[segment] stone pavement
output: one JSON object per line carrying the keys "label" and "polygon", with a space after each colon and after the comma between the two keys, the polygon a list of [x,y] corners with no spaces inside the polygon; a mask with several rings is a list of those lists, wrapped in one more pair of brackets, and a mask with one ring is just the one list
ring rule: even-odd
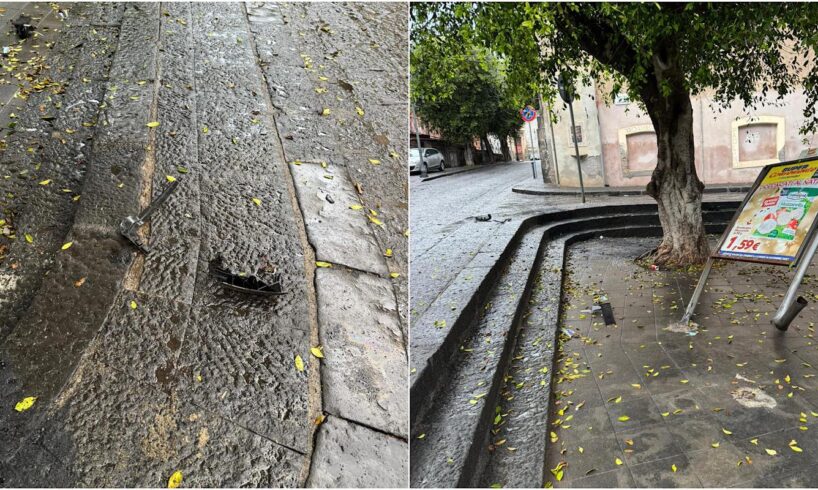
{"label": "stone pavement", "polygon": [[[4,302],[0,334],[0,383],[8,387],[0,396],[0,486],[162,486],[176,470],[183,473],[183,486],[405,486],[407,461],[406,338],[407,259],[406,132],[406,5],[101,3],[64,5],[69,14],[46,49],[32,91],[16,110],[16,129],[5,134],[2,216],[9,228],[0,262]],[[272,300],[242,297],[222,290],[208,275],[208,263],[219,255],[230,270],[264,276],[279,271],[287,294]],[[145,206],[170,177],[180,182],[179,188],[143,232],[153,248],[145,257],[118,237],[118,220]],[[32,409],[18,413],[12,408],[28,395],[38,397]],[[350,464],[369,457],[371,464]]]}
{"label": "stone pavement", "polygon": [[[567,487],[814,487],[818,482],[812,463],[818,450],[818,347],[814,340],[818,293],[818,263],[812,266],[800,293],[812,301],[785,333],[769,324],[792,275],[785,268],[723,261],[714,268],[693,319],[701,325],[695,336],[666,329],[670,322],[678,320],[697,282],[699,271],[649,271],[635,264],[632,258],[655,246],[655,238],[620,238],[580,242],[569,249],[557,349],[551,392],[552,402],[546,446],[546,486]],[[600,316],[582,312],[603,293],[611,300],[617,325],[605,326]],[[521,436],[505,429],[518,414],[508,413],[493,437],[498,451],[507,451]],[[538,390],[543,398],[549,396],[548,386],[523,386],[518,390]],[[525,369],[526,360],[522,358],[508,375],[512,378]]]}

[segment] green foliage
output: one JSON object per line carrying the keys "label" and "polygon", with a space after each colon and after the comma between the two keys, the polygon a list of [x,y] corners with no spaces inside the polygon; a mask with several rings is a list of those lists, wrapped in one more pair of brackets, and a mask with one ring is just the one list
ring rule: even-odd
{"label": "green foliage", "polygon": [[413,45],[411,53],[411,97],[418,115],[427,126],[440,132],[450,141],[465,143],[476,137],[492,133],[500,137],[515,134],[522,124],[514,97],[507,91],[503,62],[484,48],[479,48],[463,43],[450,45],[428,36],[423,41]]}
{"label": "green foliage", "polygon": [[555,100],[556,77],[562,71],[575,80],[610,82],[609,98],[625,90],[633,101],[641,101],[653,119],[666,108],[667,99],[683,94],[695,95],[707,90],[715,104],[725,107],[737,102],[755,108],[761,101],[778,99],[802,87],[807,95],[803,132],[813,132],[818,126],[818,69],[813,62],[813,50],[818,42],[818,30],[814,27],[818,14],[817,3],[508,3],[487,3],[413,3],[411,9],[413,26],[412,43],[418,45],[433,37],[444,52],[466,43],[483,46],[503,57],[507,64],[505,81],[512,92],[533,94],[540,90],[547,100]]}

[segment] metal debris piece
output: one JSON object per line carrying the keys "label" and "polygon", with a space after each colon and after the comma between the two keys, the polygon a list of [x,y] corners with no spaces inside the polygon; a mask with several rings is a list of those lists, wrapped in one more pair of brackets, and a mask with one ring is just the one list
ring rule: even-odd
{"label": "metal debris piece", "polygon": [[616,323],[613,313],[612,307],[610,302],[606,301],[599,304],[605,325],[615,325]]}
{"label": "metal debris piece", "polygon": [[27,39],[36,28],[31,24],[31,17],[25,15],[21,15],[15,20],[11,21],[16,31],[17,37],[20,39]]}
{"label": "metal debris piece", "polygon": [[210,262],[209,266],[210,274],[226,288],[232,290],[243,293],[264,296],[270,296],[287,294],[282,290],[281,279],[281,274],[276,272],[272,274],[272,283],[265,282],[252,275],[240,274],[235,274],[222,266],[222,258],[219,256]]}
{"label": "metal debris piece", "polygon": [[491,219],[491,214],[485,214],[487,215],[482,215],[476,216],[474,217],[476,221],[485,222],[490,221]]}
{"label": "metal debris piece", "polygon": [[139,228],[169,197],[178,185],[178,179],[168,184],[160,193],[149,205],[146,209],[141,212],[138,216],[127,216],[120,222],[119,229],[121,234],[129,240],[142,251],[147,254],[150,250],[149,247],[143,243],[137,233]]}

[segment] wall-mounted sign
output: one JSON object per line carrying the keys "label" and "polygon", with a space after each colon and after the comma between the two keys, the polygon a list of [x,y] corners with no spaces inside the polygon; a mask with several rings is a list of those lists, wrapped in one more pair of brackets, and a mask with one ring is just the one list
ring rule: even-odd
{"label": "wall-mounted sign", "polygon": [[789,265],[795,263],[801,255],[802,248],[815,231],[816,216],[818,209],[818,157],[813,159],[779,163],[764,167],[750,190],[742,208],[729,227],[729,233],[725,234],[714,256],[719,258]]}
{"label": "wall-mounted sign", "polygon": [[627,105],[631,103],[630,99],[628,95],[624,93],[619,93],[615,95],[614,102],[615,105]]}

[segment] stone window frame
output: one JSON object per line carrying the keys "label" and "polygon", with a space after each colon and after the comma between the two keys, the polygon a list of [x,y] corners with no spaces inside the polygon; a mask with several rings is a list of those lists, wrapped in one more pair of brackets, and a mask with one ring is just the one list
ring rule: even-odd
{"label": "stone window frame", "polygon": [[648,170],[630,170],[628,162],[628,153],[627,138],[632,135],[646,133],[651,133],[655,134],[655,130],[652,124],[646,124],[620,128],[618,131],[618,139],[621,163],[621,169],[624,177],[628,178],[652,175],[654,169]]}
{"label": "stone window frame", "polygon": [[[737,169],[758,167],[781,162],[780,156],[784,150],[786,134],[785,118],[780,116],[755,116],[739,118],[731,122],[732,168]],[[776,124],[776,158],[745,161],[739,161],[739,130],[745,126],[762,125],[772,124]]]}

